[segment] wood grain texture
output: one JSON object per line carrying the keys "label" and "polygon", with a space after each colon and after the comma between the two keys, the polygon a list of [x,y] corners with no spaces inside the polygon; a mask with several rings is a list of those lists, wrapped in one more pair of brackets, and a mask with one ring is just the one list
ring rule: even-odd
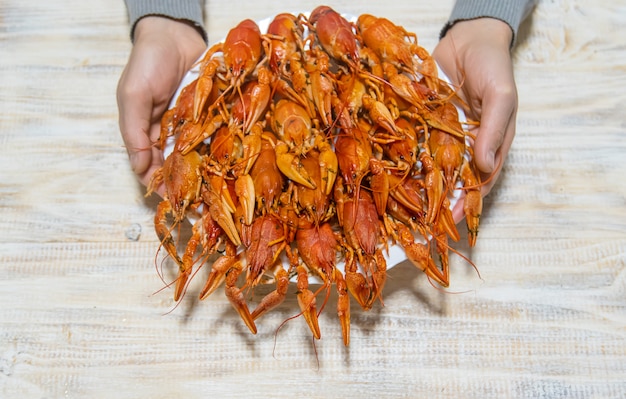
{"label": "wood grain texture", "polygon": [[[453,259],[451,294],[438,291],[409,263],[390,270],[384,305],[365,313],[353,306],[351,346],[344,349],[332,299],[321,318],[322,339],[314,344],[302,318],[280,324],[296,313],[295,286],[279,309],[259,321],[259,334],[251,336],[220,291],[201,302],[194,300],[207,273],[200,272],[181,304],[175,309],[171,290],[164,288],[155,268],[156,239],[152,222],[156,201],[143,198],[143,190],[131,173],[117,125],[116,85],[131,48],[124,2],[63,0],[54,2],[4,0],[0,4],[0,296],[0,398],[150,398],[253,397],[516,398],[626,398],[626,112],[626,5],[616,1],[542,0],[522,29],[514,55],[520,101],[516,139],[499,183],[489,197],[477,246],[471,250],[462,244],[458,248],[478,265],[479,275],[456,255]],[[394,1],[365,6],[349,1],[332,1],[327,4],[354,15],[364,12],[385,16],[417,33],[423,45],[431,51],[453,2]],[[262,19],[283,11],[311,10],[317,3],[297,0],[288,9],[279,1],[206,1],[206,16],[211,41],[219,40],[231,26],[244,18]],[[166,262],[162,272],[170,280],[175,270]]]}

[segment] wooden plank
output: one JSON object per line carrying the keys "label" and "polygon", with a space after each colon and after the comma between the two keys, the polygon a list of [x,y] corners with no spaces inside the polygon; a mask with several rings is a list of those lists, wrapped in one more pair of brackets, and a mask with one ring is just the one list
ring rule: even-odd
{"label": "wooden plank", "polygon": [[[364,397],[518,398],[623,397],[626,392],[626,185],[623,181],[626,147],[625,78],[626,10],[619,2],[603,0],[591,7],[584,0],[540,2],[530,21],[522,27],[514,58],[520,100],[516,139],[499,183],[487,198],[477,247],[470,249],[464,241],[454,246],[475,263],[477,271],[459,256],[452,256],[451,288],[444,292],[436,288],[408,262],[389,270],[383,305],[364,313],[353,303],[351,345],[344,349],[335,309],[337,295],[332,291],[321,318],[322,340],[312,343],[310,332],[298,312],[294,285],[282,305],[259,321],[259,334],[251,335],[220,290],[202,302],[196,298],[207,276],[206,267],[198,272],[178,307],[166,283],[175,279],[176,268],[156,254],[159,246],[152,221],[158,199],[148,198],[130,171],[117,123],[116,85],[131,48],[124,2],[66,0],[50,2],[6,0],[0,4],[0,241],[0,398],[249,397],[252,389],[257,397]],[[432,51],[453,0],[430,3],[400,0],[391,5],[384,2],[368,5],[338,0],[327,4],[351,14],[366,12],[386,17],[415,31],[426,48]],[[299,0],[289,6],[271,1],[205,2],[206,19],[210,38],[216,40],[242,18],[262,19],[283,11],[308,11],[318,4]],[[249,300],[256,303],[273,288],[263,286]]]}

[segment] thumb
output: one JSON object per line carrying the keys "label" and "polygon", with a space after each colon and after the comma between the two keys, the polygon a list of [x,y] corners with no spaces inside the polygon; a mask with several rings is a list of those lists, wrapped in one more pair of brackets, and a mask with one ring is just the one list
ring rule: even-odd
{"label": "thumb", "polygon": [[138,175],[141,175],[147,171],[151,164],[152,160],[152,144],[150,138],[150,124],[152,109],[152,101],[142,92],[130,92],[121,85],[118,91],[119,121],[120,129],[128,154],[132,170]]}

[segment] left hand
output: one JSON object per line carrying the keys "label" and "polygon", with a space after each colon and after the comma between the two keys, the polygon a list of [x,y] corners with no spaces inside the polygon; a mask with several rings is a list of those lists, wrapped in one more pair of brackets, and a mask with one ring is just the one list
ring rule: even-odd
{"label": "left hand", "polygon": [[[134,43],[129,60],[119,80],[117,91],[117,97],[119,113],[119,127],[127,149],[131,166],[140,181],[147,186],[152,175],[163,163],[161,151],[153,145],[159,137],[161,118],[184,76],[205,49],[206,45],[200,33],[187,22],[156,16],[148,16],[140,19],[135,28]],[[159,187],[157,191],[162,197],[164,187]]]}

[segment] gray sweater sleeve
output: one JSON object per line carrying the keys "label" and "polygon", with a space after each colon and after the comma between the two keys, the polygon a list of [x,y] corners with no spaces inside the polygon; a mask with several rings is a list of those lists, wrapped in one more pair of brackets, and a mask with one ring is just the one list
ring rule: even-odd
{"label": "gray sweater sleeve", "polygon": [[204,0],[125,0],[126,5],[128,12],[131,29],[131,39],[132,39],[136,23],[142,18],[146,16],[162,16],[178,20],[185,20],[192,24],[202,35],[206,43],[207,35],[204,25],[203,16]]}
{"label": "gray sweater sleeve", "polygon": [[498,19],[508,24],[511,28],[513,32],[513,39],[511,45],[513,46],[516,39],[519,26],[524,19],[529,15],[537,0],[457,0],[454,6],[448,21],[442,30],[440,36],[441,39],[446,33],[456,22],[484,17],[489,17]]}

